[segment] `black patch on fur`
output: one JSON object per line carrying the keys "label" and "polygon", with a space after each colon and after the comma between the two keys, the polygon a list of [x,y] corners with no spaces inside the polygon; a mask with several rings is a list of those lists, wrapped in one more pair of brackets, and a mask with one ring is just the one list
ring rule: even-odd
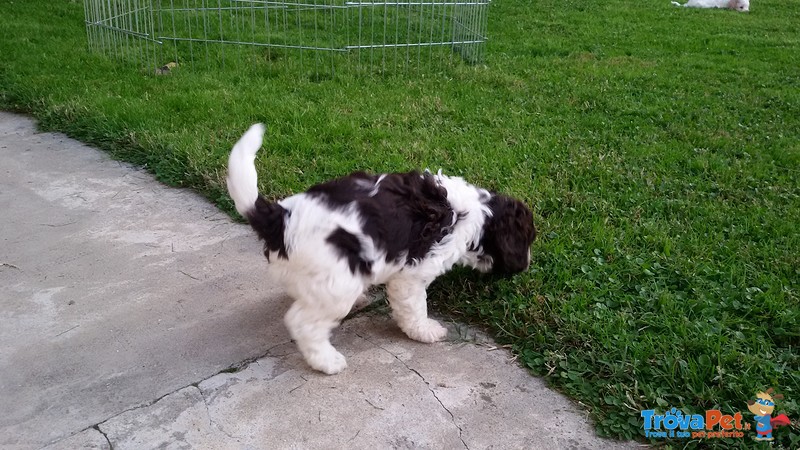
{"label": "black patch on fur", "polygon": [[269,252],[277,252],[279,258],[288,259],[284,240],[285,218],[288,213],[287,210],[277,203],[270,203],[260,195],[255,203],[255,208],[247,213],[247,218],[251,226],[264,242],[264,253],[269,262]]}
{"label": "black patch on fur", "polygon": [[[432,174],[413,171],[406,173],[386,174],[382,179],[377,175],[370,175],[363,172],[356,172],[348,176],[317,185],[308,190],[307,194],[323,200],[330,208],[342,208],[354,203],[363,221],[363,232],[373,240],[377,248],[386,252],[386,260],[390,262],[399,261],[404,255],[406,264],[423,258],[430,250],[432,246],[450,233],[453,223],[453,212],[447,200],[447,190],[437,184]],[[375,184],[380,180],[376,190]]]}
{"label": "black patch on fur", "polygon": [[484,253],[492,257],[493,261],[492,272],[504,274],[511,274],[521,272],[527,269],[528,263],[528,253],[530,246],[536,237],[536,230],[534,225],[532,212],[525,204],[518,200],[502,195],[493,195],[487,203],[493,214],[484,225],[484,231],[481,243]]}
{"label": "black patch on fur", "polygon": [[379,177],[380,176],[368,174],[362,171],[356,171],[347,176],[328,181],[311,187],[305,192],[313,197],[324,198],[330,207],[338,207],[346,205],[367,195],[371,192]]}
{"label": "black patch on fur", "polygon": [[347,259],[350,271],[354,274],[359,273],[365,275],[371,275],[372,262],[363,259],[361,255],[362,251],[362,246],[357,236],[339,227],[325,240],[329,243],[339,252],[339,256]]}

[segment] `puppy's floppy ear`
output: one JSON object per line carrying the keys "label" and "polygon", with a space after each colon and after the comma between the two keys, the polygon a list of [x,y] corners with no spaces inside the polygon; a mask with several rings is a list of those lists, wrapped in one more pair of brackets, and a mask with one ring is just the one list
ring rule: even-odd
{"label": "puppy's floppy ear", "polygon": [[494,263],[493,271],[508,273],[517,273],[527,269],[529,262],[529,248],[536,236],[536,232],[531,211],[525,204],[515,199],[500,195],[493,195],[488,204],[493,213],[486,226],[482,243],[487,254],[492,255]]}

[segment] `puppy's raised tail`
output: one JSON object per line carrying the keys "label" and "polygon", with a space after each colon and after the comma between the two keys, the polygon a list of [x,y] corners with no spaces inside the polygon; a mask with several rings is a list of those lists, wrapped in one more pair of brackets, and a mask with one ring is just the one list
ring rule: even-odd
{"label": "puppy's raised tail", "polygon": [[676,1],[672,1],[671,4],[677,6],[687,6],[684,4],[680,4],[680,3]]}
{"label": "puppy's raised tail", "polygon": [[283,236],[285,225],[285,209],[277,203],[271,203],[258,194],[257,175],[255,164],[255,156],[262,144],[265,127],[262,123],[258,123],[251,126],[245,134],[235,144],[229,157],[227,181],[228,191],[235,204],[236,210],[247,219],[252,227],[264,242],[264,253],[269,258],[270,252],[278,252],[279,257],[286,257],[286,252]]}
{"label": "puppy's raised tail", "polygon": [[247,218],[249,212],[255,208],[256,201],[259,197],[257,183],[257,174],[254,161],[257,152],[262,145],[265,128],[263,124],[259,123],[251,126],[248,130],[238,141],[234,146],[228,161],[228,168],[227,185],[230,196],[234,200],[236,209],[242,216]]}

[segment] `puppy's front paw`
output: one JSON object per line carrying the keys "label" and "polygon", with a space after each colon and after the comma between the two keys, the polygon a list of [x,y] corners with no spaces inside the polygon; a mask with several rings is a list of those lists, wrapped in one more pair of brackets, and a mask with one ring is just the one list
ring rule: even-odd
{"label": "puppy's front paw", "polygon": [[346,368],[347,366],[346,358],[340,353],[332,348],[329,351],[321,352],[314,354],[307,359],[308,364],[314,369],[329,375],[337,374]]}
{"label": "puppy's front paw", "polygon": [[429,343],[440,341],[446,337],[448,330],[436,321],[431,319],[425,319],[425,320],[411,327],[407,330],[404,330],[410,338],[420,342]]}

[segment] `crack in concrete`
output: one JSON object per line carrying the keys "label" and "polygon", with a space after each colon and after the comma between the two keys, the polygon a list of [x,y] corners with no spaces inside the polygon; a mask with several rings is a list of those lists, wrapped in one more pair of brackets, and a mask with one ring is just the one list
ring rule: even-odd
{"label": "crack in concrete", "polygon": [[[140,409],[150,407],[166,397],[190,386],[197,388],[205,404],[206,401],[205,397],[199,388],[199,384],[206,380],[223,373],[235,373],[240,371],[250,364],[265,357],[271,356],[270,353],[273,349],[293,342],[290,340],[269,347],[264,354],[243,360],[217,372],[200,380],[178,388],[172,391],[162,395],[155,399],[132,407],[112,415],[101,421],[89,426],[52,441],[44,446],[51,445],[85,431],[91,429],[95,429],[101,433],[106,439],[113,450],[110,440],[106,434],[100,430],[100,425],[123,414]],[[220,430],[225,434],[233,438],[224,431]],[[282,355],[277,357],[287,356]]]}
{"label": "crack in concrete", "polygon": [[210,428],[214,429],[215,428],[222,433],[231,439],[235,440],[240,444],[242,438],[233,435],[226,431],[220,424],[215,421],[212,417],[206,397],[200,389],[196,387],[203,401],[206,410]]}
{"label": "crack in concrete", "polygon": [[389,354],[399,361],[407,369],[417,375],[424,383],[427,388],[443,409],[450,415],[452,423],[457,427],[459,438],[466,450],[470,450],[463,438],[463,428],[457,423],[454,415],[450,409],[445,406],[431,386],[430,382],[426,380],[424,376],[418,371],[412,368],[397,355],[380,345],[364,337],[357,333],[353,333],[358,337]]}
{"label": "crack in concrete", "polygon": [[357,438],[357,437],[360,433],[361,430],[358,430],[356,434],[351,438],[348,441],[348,443],[353,441],[353,440]]}
{"label": "crack in concrete", "polygon": [[197,385],[201,382],[223,373],[236,373],[241,371],[251,364],[258,361],[258,360],[269,356],[278,358],[289,355],[270,355],[270,352],[274,349],[278,347],[292,343],[293,341],[289,340],[274,345],[268,348],[262,355],[245,359],[226,368],[219,371],[219,372],[190,385]]}
{"label": "crack in concrete", "polygon": [[92,428],[99,432],[106,440],[109,446],[109,450],[114,450],[114,447],[106,433],[100,429],[99,424],[92,427],[90,428]]}
{"label": "crack in concrete", "polygon": [[406,367],[411,371],[418,375],[426,385],[426,386],[433,396],[442,407],[449,414],[454,425],[458,428],[459,434],[459,438],[466,449],[469,450],[469,448],[463,438],[463,430],[461,426],[457,423],[454,414],[443,403],[439,398],[435,391],[421,373],[414,369],[409,367],[406,363],[401,360]]}

